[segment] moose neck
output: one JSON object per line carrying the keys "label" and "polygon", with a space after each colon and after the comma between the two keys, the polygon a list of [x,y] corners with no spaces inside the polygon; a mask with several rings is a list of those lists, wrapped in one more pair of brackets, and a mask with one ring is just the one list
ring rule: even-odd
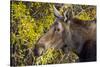
{"label": "moose neck", "polygon": [[83,25],[82,22],[82,21],[77,19],[73,19],[76,21],[70,20],[66,22],[68,23],[62,23],[63,26],[65,30],[64,33],[65,33],[64,36],[64,42],[67,46],[68,47],[73,51],[75,51],[78,55],[81,51],[85,41],[84,39],[84,37],[85,39],[84,34],[88,33],[83,30],[87,29],[87,26],[86,28],[84,24],[86,23],[85,21]]}
{"label": "moose neck", "polygon": [[[84,43],[89,40],[92,39],[96,39],[94,38],[95,36],[93,35],[97,35],[94,33],[96,32],[95,29],[96,27],[95,20],[90,20],[92,21],[89,20],[85,21],[74,18],[74,19],[71,20],[70,23],[71,21],[70,26],[71,37],[73,44],[73,50],[77,51],[75,52],[79,54],[83,49]],[[92,34],[89,34],[90,33]]]}

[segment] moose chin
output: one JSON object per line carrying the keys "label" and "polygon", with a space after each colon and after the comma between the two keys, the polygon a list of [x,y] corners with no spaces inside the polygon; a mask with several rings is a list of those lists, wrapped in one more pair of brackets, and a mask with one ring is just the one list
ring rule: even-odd
{"label": "moose chin", "polygon": [[75,18],[72,17],[72,13],[71,9],[66,10],[64,13],[64,15],[61,15],[59,11],[55,8],[57,7],[54,7],[54,14],[56,17],[56,18],[53,25],[51,27],[38,41],[36,46],[40,47],[38,48],[43,48],[43,51],[47,50],[49,48],[60,49],[64,51],[66,53],[71,50],[72,51],[76,53],[79,57],[79,62],[85,62],[92,61],[96,61],[96,19],[92,20],[82,20]]}

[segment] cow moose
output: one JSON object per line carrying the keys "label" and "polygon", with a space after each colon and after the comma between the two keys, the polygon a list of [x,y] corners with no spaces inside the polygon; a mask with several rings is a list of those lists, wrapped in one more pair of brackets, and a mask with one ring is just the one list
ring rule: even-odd
{"label": "cow moose", "polygon": [[56,17],[56,18],[53,25],[51,27],[38,41],[37,44],[38,47],[42,47],[45,50],[49,48],[60,49],[61,49],[66,53],[69,51],[67,50],[71,50],[75,52],[79,57],[79,62],[95,61],[96,61],[96,19],[92,20],[82,20],[75,18],[72,17],[72,13],[71,9],[65,11],[64,15],[61,15],[59,11],[55,8],[57,7],[54,7],[54,14]]}

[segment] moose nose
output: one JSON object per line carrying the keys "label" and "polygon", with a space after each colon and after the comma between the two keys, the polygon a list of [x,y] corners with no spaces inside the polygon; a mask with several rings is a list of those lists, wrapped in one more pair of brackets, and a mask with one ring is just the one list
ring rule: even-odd
{"label": "moose nose", "polygon": [[35,56],[39,56],[43,54],[44,50],[44,48],[40,47],[39,48],[35,48],[34,50],[34,54]]}
{"label": "moose nose", "polygon": [[42,40],[39,40],[36,45],[35,54],[38,56],[42,55],[42,54],[44,51],[44,44]]}

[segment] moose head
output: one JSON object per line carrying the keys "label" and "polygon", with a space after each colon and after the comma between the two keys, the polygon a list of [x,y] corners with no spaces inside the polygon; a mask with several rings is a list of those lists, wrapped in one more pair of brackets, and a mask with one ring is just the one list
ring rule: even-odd
{"label": "moose head", "polygon": [[[88,43],[88,44],[93,45],[89,43],[91,42],[96,42],[96,32],[95,34],[96,30],[96,25],[94,20],[90,21],[85,21],[74,18],[73,17],[72,10],[71,8],[67,8],[69,9],[65,11],[63,15],[61,15],[59,11],[54,7],[53,6],[54,10],[54,14],[56,17],[56,18],[53,25],[51,27],[47,33],[46,33],[38,40],[37,45],[39,47],[43,48],[43,51],[49,49],[47,48],[62,49],[65,53],[68,52],[70,50],[72,50],[76,52],[78,54],[80,54],[84,49],[83,50],[84,44]],[[94,49],[95,51],[95,48]]]}

